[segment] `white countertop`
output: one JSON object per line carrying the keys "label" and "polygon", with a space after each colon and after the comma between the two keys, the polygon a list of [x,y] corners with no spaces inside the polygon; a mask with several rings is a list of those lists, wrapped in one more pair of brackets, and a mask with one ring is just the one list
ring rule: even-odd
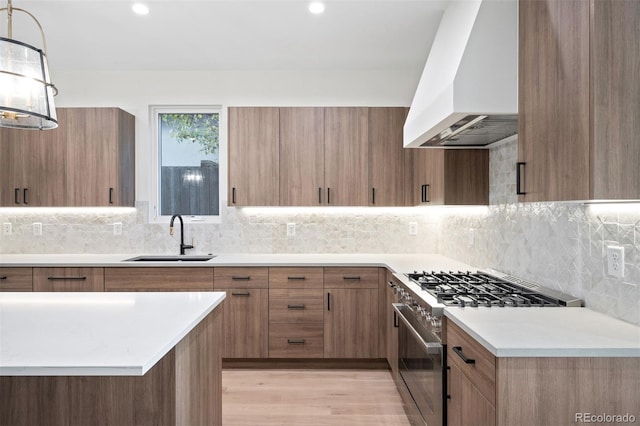
{"label": "white countertop", "polygon": [[0,293],[0,376],[58,376],[143,375],[225,299],[225,292],[185,292],[141,293]]}
{"label": "white countertop", "polygon": [[500,357],[640,357],[640,327],[585,308],[545,308],[491,307],[468,308],[446,307],[445,316],[473,337],[495,356]]}

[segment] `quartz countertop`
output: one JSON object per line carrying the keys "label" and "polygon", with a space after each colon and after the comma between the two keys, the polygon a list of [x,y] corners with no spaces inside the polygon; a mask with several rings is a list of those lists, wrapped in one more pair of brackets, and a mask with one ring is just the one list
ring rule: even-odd
{"label": "quartz countertop", "polygon": [[138,376],[143,375],[225,299],[225,292],[109,293],[62,293],[0,293],[0,376],[115,376],[119,375]]}
{"label": "quartz countertop", "polygon": [[474,338],[496,357],[640,357],[640,327],[585,308],[550,308],[487,307],[472,308],[446,307],[445,316]]}

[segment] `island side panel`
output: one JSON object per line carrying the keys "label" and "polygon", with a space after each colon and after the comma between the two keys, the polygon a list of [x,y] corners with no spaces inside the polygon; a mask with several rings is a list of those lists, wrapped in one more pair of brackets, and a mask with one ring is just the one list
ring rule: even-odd
{"label": "island side panel", "polygon": [[224,342],[223,312],[224,302],[212,312],[188,335],[175,347],[176,359],[176,394],[175,398],[176,408],[176,425],[207,425],[216,426],[222,424],[222,346]]}
{"label": "island side panel", "polygon": [[640,417],[640,358],[614,358],[610,357],[593,358],[497,358],[497,407],[498,425],[537,425],[546,424],[574,426],[585,421],[577,420],[576,416],[586,412],[592,415],[634,415],[637,422]]}

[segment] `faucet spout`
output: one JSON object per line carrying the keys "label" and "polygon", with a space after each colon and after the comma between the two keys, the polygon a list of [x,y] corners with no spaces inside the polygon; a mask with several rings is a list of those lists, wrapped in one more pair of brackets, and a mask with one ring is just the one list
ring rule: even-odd
{"label": "faucet spout", "polygon": [[180,225],[180,255],[185,255],[185,249],[192,249],[195,247],[192,245],[188,245],[184,243],[184,225],[183,221],[182,216],[178,214],[175,214],[171,217],[169,227],[170,235],[173,235],[173,231],[174,223],[175,219],[178,218]]}

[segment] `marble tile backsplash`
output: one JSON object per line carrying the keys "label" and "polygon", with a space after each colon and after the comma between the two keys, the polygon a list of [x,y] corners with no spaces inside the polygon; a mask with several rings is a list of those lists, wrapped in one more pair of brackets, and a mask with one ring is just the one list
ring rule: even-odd
{"label": "marble tile backsplash", "polygon": [[[584,205],[576,203],[534,203],[518,204],[515,194],[515,164],[517,156],[517,140],[490,149],[490,206],[467,208],[303,208],[251,209],[223,208],[223,219],[221,224],[185,224],[186,242],[194,241],[197,253],[440,253],[478,267],[501,270],[584,299],[588,307],[640,325],[640,205]],[[167,224],[148,223],[148,203],[139,201],[134,209],[0,209],[0,223],[11,223],[13,233],[9,235],[0,234],[0,253],[129,253],[134,254],[177,253],[179,235],[169,236]],[[625,279],[616,279],[605,274],[606,246],[612,244],[625,247]],[[286,224],[296,223],[296,236],[286,237]],[[418,223],[418,236],[407,235],[411,221]],[[123,235],[113,235],[113,223],[122,223]],[[42,223],[42,236],[33,235],[33,223]],[[474,233],[474,244],[470,244],[469,229]]]}

